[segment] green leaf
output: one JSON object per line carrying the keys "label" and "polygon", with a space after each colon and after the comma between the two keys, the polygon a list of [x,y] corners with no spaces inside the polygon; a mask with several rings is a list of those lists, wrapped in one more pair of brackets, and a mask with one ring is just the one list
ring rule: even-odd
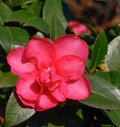
{"label": "green leaf", "polygon": [[9,99],[6,110],[6,127],[10,127],[18,124],[26,120],[32,116],[35,112],[33,109],[25,108],[21,107],[18,103],[13,93],[12,93]]}
{"label": "green leaf", "polygon": [[26,43],[27,43],[29,39],[29,35],[28,35],[27,31],[21,28],[15,27],[0,27],[0,43],[3,48],[6,52],[8,52],[12,49],[21,45],[26,45]]}
{"label": "green leaf", "polygon": [[24,26],[29,26],[34,27],[42,32],[46,33],[47,35],[49,32],[49,26],[48,25],[42,18],[38,17],[33,17],[29,19],[25,22]]}
{"label": "green leaf", "polygon": [[103,30],[98,34],[98,35],[95,42],[93,46],[92,56],[91,59],[92,63],[91,64],[91,72],[93,72],[97,65],[101,63],[102,59],[103,61],[107,52],[107,41],[106,36]]}
{"label": "green leaf", "polygon": [[13,45],[12,44],[13,40],[10,33],[9,28],[7,27],[3,28],[5,27],[0,27],[0,44],[6,52],[8,52],[12,49]]}
{"label": "green leaf", "polygon": [[35,16],[39,16],[43,8],[43,4],[44,2],[39,0],[35,0],[30,4],[25,4],[21,7],[27,10]]}
{"label": "green leaf", "polygon": [[120,72],[116,71],[111,71],[109,72],[98,72],[94,75],[97,75],[105,79],[111,83],[115,86],[119,88],[120,90]]}
{"label": "green leaf", "polygon": [[109,43],[108,48],[108,50],[107,54],[105,58],[105,62],[106,61],[108,65],[110,70],[112,71],[113,70],[117,70],[118,71],[119,70],[120,72],[120,36],[119,36],[115,38]]}
{"label": "green leaf", "polygon": [[77,115],[82,119],[84,119],[83,114],[83,113],[82,109],[78,109],[76,113],[76,115]]}
{"label": "green leaf", "polygon": [[25,29],[18,27],[9,27],[9,29],[11,32],[13,40],[13,43],[14,47],[19,46],[25,46],[27,43],[29,39],[29,35],[27,31]]}
{"label": "green leaf", "polygon": [[50,26],[51,24],[51,20],[53,15],[57,15],[58,16],[61,23],[63,24],[65,30],[67,26],[67,22],[63,14],[61,0],[46,0],[44,5],[43,12],[43,18]]}
{"label": "green leaf", "polygon": [[12,11],[7,5],[2,2],[0,4],[0,24],[3,25],[6,20],[6,19],[12,12]]}
{"label": "green leaf", "polygon": [[120,110],[104,110],[104,111],[112,122],[118,127],[120,127]]}
{"label": "green leaf", "polygon": [[4,73],[0,71],[0,88],[11,87],[15,86],[15,85],[17,81],[17,76],[12,75],[12,73],[10,72],[6,72]]}
{"label": "green leaf", "polygon": [[[115,86],[120,89],[120,72],[116,71],[112,71],[108,72],[98,72],[94,75],[97,75],[107,80],[113,84]],[[113,110],[104,110],[106,109],[103,110],[112,122],[118,127],[120,127],[120,120],[119,122],[120,116],[120,110],[119,109]]]}
{"label": "green leaf", "polygon": [[53,40],[55,40],[57,37],[65,34],[65,31],[63,26],[60,21],[57,17],[58,16],[53,15],[51,20],[50,33],[50,38]]}
{"label": "green leaf", "polygon": [[85,100],[79,102],[81,102],[87,105],[98,108],[105,109],[120,109],[120,89],[118,89],[118,88],[114,86],[106,80],[98,76],[92,75],[88,75],[89,81],[90,79],[91,87],[91,95]]}
{"label": "green leaf", "polygon": [[20,10],[16,11],[10,14],[6,20],[8,22],[20,22],[18,23],[22,24],[30,18],[34,16],[33,14],[26,10]]}

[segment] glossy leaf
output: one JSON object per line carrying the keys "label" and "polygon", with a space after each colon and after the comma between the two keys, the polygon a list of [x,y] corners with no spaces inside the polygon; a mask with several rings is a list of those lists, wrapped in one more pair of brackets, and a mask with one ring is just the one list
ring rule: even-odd
{"label": "glossy leaf", "polygon": [[31,4],[26,4],[28,3],[24,4],[23,5],[22,7],[27,10],[35,16],[39,16],[42,10],[43,5],[43,1],[37,0],[33,0],[33,3],[31,0]]}
{"label": "glossy leaf", "polygon": [[29,40],[29,36],[26,30],[22,29],[23,28],[13,27],[0,27],[0,43],[3,48],[6,52],[8,52],[12,49],[21,45],[26,45],[27,41]]}
{"label": "glossy leaf", "polygon": [[100,71],[102,72],[98,72],[94,75],[97,75],[105,79],[110,82],[112,83],[110,84],[112,84],[120,89],[120,72],[116,71],[104,72]]}
{"label": "glossy leaf", "polygon": [[48,25],[42,18],[38,17],[34,17],[29,19],[25,22],[24,26],[29,26],[34,27],[42,32],[46,33],[47,35],[49,32],[49,26]]}
{"label": "glossy leaf", "polygon": [[6,52],[10,51],[13,47],[12,43],[13,41],[8,27],[3,28],[5,27],[0,27],[0,44]]}
{"label": "glossy leaf", "polygon": [[63,14],[61,2],[61,0],[46,0],[44,5],[43,12],[43,18],[50,26],[51,24],[51,20],[53,15],[57,15],[58,16],[61,23],[63,24],[65,30],[66,26],[67,28],[67,23],[65,18]]}
{"label": "glossy leaf", "polygon": [[107,54],[105,58],[105,62],[106,61],[108,65],[110,70],[112,71],[113,70],[119,70],[120,72],[120,36],[119,36],[115,38],[109,43],[108,47],[108,51]]}
{"label": "glossy leaf", "polygon": [[0,25],[3,25],[6,20],[6,19],[12,12],[12,11],[7,5],[2,2],[0,4]]}
{"label": "glossy leaf", "polygon": [[17,11],[16,11],[10,14],[9,17],[5,20],[8,22],[19,22],[21,24],[28,20],[30,18],[34,16],[33,14],[26,10],[19,10]]}
{"label": "glossy leaf", "polygon": [[93,50],[91,56],[92,54],[91,61],[92,61],[91,66],[91,71],[95,71],[94,70],[98,64],[100,64],[103,59],[104,61],[105,56],[107,53],[107,41],[106,36],[103,30],[98,34],[98,35],[93,46]]}
{"label": "glossy leaf", "polygon": [[50,38],[53,40],[55,40],[57,37],[65,34],[65,31],[63,26],[60,21],[56,15],[53,15],[51,20],[50,33]]}
{"label": "glossy leaf", "polygon": [[6,110],[6,127],[10,127],[18,124],[26,120],[32,116],[35,112],[33,109],[25,108],[21,107],[17,101],[13,93],[12,93],[9,99]]}
{"label": "glossy leaf", "polygon": [[120,110],[104,110],[104,111],[112,122],[118,127],[120,127]]}
{"label": "glossy leaf", "polygon": [[120,89],[118,89],[118,88],[114,86],[106,80],[98,76],[92,75],[88,75],[89,81],[90,79],[91,87],[91,94],[86,100],[82,101],[79,101],[87,105],[98,108],[105,109],[120,109]]}
{"label": "glossy leaf", "polygon": [[17,76],[11,74],[13,73],[9,72],[5,72],[5,73],[0,71],[0,88],[11,87],[15,86],[17,81]]}

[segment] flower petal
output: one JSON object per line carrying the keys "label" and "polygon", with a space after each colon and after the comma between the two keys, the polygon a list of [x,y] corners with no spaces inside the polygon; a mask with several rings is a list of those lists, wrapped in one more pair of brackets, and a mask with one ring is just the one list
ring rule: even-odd
{"label": "flower petal", "polygon": [[31,63],[26,63],[23,61],[24,55],[24,49],[26,48],[22,47],[17,47],[19,48],[13,49],[12,52],[11,50],[7,56],[7,60],[11,68],[12,73],[20,76],[24,73],[29,73],[33,71],[34,69],[34,65]]}
{"label": "flower petal", "polygon": [[25,106],[31,108],[35,109],[34,108],[36,103],[36,101],[26,100],[28,99],[23,98],[20,96],[18,96],[21,102],[23,103],[19,103],[22,105],[20,106]]}
{"label": "flower petal", "polygon": [[38,66],[42,65],[47,66],[48,66],[53,62],[55,57],[55,53],[53,47],[52,48],[52,43],[49,39],[43,38],[35,38],[31,39],[26,47],[25,52],[25,56],[28,61],[33,61],[38,62]]}
{"label": "flower petal", "polygon": [[76,35],[79,35],[84,33],[88,31],[87,27],[83,24],[79,23],[81,22],[75,21],[69,21],[68,26]]}
{"label": "flower petal", "polygon": [[67,91],[65,91],[65,94],[66,98],[72,99],[75,100],[82,100],[87,98],[90,94],[90,83],[86,77],[84,76],[80,76],[82,77],[78,80],[74,82],[69,82],[67,85]]}
{"label": "flower petal", "polygon": [[35,106],[35,110],[38,111],[42,111],[55,107],[58,103],[60,101],[57,100],[52,96],[51,95],[48,90],[47,92],[46,90],[46,93],[44,90],[43,92],[39,97],[36,105]]}
{"label": "flower petal", "polygon": [[56,55],[57,59],[58,59],[63,56],[68,55],[74,55],[80,57],[81,59],[85,61],[87,59],[88,55],[88,47],[85,41],[75,36],[75,35],[70,34],[68,35],[62,36],[58,38],[57,39],[54,43],[54,47],[56,52]]}
{"label": "flower petal", "polygon": [[56,82],[58,81],[54,82],[53,81],[53,85],[57,87],[53,89],[50,85],[50,87],[49,90],[52,96],[57,100],[61,102],[65,101],[65,99],[66,99],[64,95],[64,91],[66,88],[66,83],[65,85],[62,81]]}
{"label": "flower petal", "polygon": [[16,92],[19,97],[20,99],[21,97],[21,102],[23,98],[24,99],[23,101],[23,105],[24,103],[25,105],[24,100],[28,101],[32,101],[32,102],[37,100],[38,95],[40,91],[40,87],[35,81],[35,75],[34,74],[30,74],[28,75],[24,75],[23,78],[19,78],[19,79],[16,86]]}
{"label": "flower petal", "polygon": [[70,80],[74,80],[79,78],[84,72],[85,68],[85,66],[82,60],[78,57],[70,55],[66,56],[65,56],[56,61],[55,65],[56,71],[57,74],[63,77],[66,81]]}

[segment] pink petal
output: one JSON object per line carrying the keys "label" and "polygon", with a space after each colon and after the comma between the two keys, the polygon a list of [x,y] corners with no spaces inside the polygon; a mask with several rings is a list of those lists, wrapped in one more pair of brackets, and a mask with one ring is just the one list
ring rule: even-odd
{"label": "pink petal", "polygon": [[54,43],[54,47],[56,52],[56,55],[57,59],[58,59],[63,56],[68,55],[74,55],[80,57],[81,59],[85,61],[87,59],[88,55],[88,47],[85,41],[75,36],[75,35],[70,34],[68,35],[62,36],[58,38],[57,39]]}
{"label": "pink petal", "polygon": [[11,50],[7,56],[7,60],[11,68],[11,70],[13,73],[14,74],[19,75],[19,76],[23,74],[24,73],[29,73],[33,71],[34,69],[34,65],[31,63],[25,63],[23,60],[24,56],[24,52],[25,48],[23,47],[19,47],[15,49],[12,50],[12,52]]}
{"label": "pink petal", "polygon": [[32,39],[31,39],[26,47],[25,52],[25,56],[28,61],[33,61],[37,62],[36,61],[38,62],[38,66],[43,65],[47,67],[53,62],[55,57],[55,53],[53,47],[52,48],[52,43],[49,39],[43,38],[34,38]]}
{"label": "pink petal", "polygon": [[22,103],[22,105],[29,107],[29,108],[33,108],[34,109],[36,102],[37,101],[32,100],[34,101],[28,100],[27,99],[20,97],[22,96],[18,96]]}
{"label": "pink petal", "polygon": [[66,81],[70,80],[74,80],[79,78],[84,72],[85,68],[85,66],[83,62],[80,58],[76,56],[68,55],[69,56],[65,56],[56,61],[55,65],[56,71],[57,74],[63,77]]}
{"label": "pink petal", "polygon": [[[65,99],[66,99],[64,95],[64,91],[66,88],[65,84],[63,83],[62,82],[63,81],[58,82],[53,82],[54,84],[52,84],[56,86],[56,88],[52,89],[54,88],[50,86],[49,90],[52,96],[57,100],[61,102],[65,101]],[[56,83],[57,84],[55,84],[55,83]]]}
{"label": "pink petal", "polygon": [[63,89],[66,89],[63,87],[65,87],[62,82],[63,78],[55,73],[55,69],[54,66],[51,70],[51,72],[49,74],[49,80],[45,80],[47,81],[46,84],[48,90],[53,97],[57,100],[63,102],[65,99],[64,93]]}
{"label": "pink petal", "polygon": [[75,100],[82,100],[87,98],[90,94],[90,83],[86,77],[84,76],[80,76],[82,77],[78,80],[74,82],[69,82],[67,85],[67,91],[65,91],[66,98],[72,99]]}
{"label": "pink petal", "polygon": [[[40,92],[40,87],[35,81],[35,75],[34,74],[30,74],[28,75],[24,75],[23,78],[19,78],[19,79],[16,86],[16,92],[19,97],[23,103],[24,104],[26,105],[27,102],[26,103],[23,101],[27,100],[26,101],[31,101],[32,102],[37,100],[39,92]],[[29,104],[28,105],[29,107]]]}
{"label": "pink petal", "polygon": [[47,92],[46,90],[46,92],[44,91],[39,97],[37,102],[35,106],[35,110],[38,111],[43,111],[54,107],[58,104],[58,100],[57,100],[53,97],[51,95],[48,90]]}
{"label": "pink petal", "polygon": [[84,33],[88,31],[87,27],[83,24],[82,24],[77,21],[69,21],[68,26],[76,35],[79,35]]}

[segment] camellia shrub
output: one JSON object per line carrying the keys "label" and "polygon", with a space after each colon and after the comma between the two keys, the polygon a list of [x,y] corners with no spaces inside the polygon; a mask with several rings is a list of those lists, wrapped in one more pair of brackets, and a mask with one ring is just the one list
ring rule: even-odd
{"label": "camellia shrub", "polygon": [[120,127],[120,55],[120,25],[118,24],[107,30],[100,30],[98,34],[91,25],[79,22],[74,20],[69,17],[69,12],[66,7],[64,1],[58,0],[4,0],[6,1],[0,0],[0,127]]}

